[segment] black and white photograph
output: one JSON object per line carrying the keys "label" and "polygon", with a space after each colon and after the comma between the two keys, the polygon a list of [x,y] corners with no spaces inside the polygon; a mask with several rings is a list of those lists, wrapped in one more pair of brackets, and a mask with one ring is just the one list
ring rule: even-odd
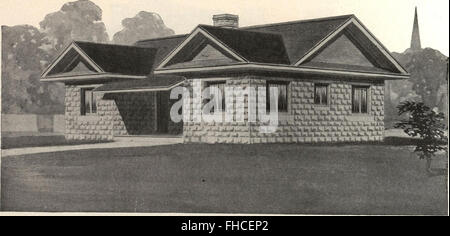
{"label": "black and white photograph", "polygon": [[[191,0],[36,0],[30,1],[0,0],[1,50],[1,160],[0,215],[96,215],[211,216],[382,215],[448,215],[448,150],[449,0],[381,0],[377,1],[345,0]],[[232,229],[262,231],[270,229],[271,222],[263,221],[215,224],[190,221],[176,226],[182,231],[215,231]]]}

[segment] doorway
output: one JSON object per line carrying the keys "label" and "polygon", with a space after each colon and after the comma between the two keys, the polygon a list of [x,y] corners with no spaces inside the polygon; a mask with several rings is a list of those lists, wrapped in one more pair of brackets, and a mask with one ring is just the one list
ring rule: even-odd
{"label": "doorway", "polygon": [[169,116],[169,93],[164,91],[160,91],[156,92],[156,121],[156,133],[163,134],[167,134],[168,132],[168,125],[170,117]]}

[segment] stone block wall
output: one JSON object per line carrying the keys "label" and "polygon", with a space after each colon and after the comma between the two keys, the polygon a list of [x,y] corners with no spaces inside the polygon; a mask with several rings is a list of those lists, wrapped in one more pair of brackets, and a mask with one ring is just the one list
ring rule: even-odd
{"label": "stone block wall", "polygon": [[[244,122],[207,123],[203,121],[199,122],[184,122],[184,139],[185,143],[194,142],[221,143],[298,143],[333,142],[349,142],[382,141],[384,134],[384,83],[365,83],[370,86],[368,93],[368,114],[353,114],[351,97],[352,91],[352,85],[361,85],[361,83],[354,83],[346,81],[328,81],[329,105],[314,105],[314,80],[297,80],[286,78],[274,78],[250,76],[231,78],[226,81],[227,85],[241,86],[244,88],[248,86],[256,88],[260,86],[266,87],[266,80],[285,80],[290,81],[288,88],[288,112],[279,115],[279,122],[275,132],[265,133],[260,130],[260,126],[269,125],[258,121],[250,123],[246,112]],[[200,106],[195,99],[191,99],[191,107]],[[198,79],[192,79],[191,84],[203,82]],[[247,96],[245,96],[245,110],[248,111],[247,102]],[[227,107],[234,104],[226,104]]]}
{"label": "stone block wall", "polygon": [[112,112],[115,106],[112,100],[102,100],[103,94],[97,94],[97,111],[98,115],[92,115],[82,116],[81,113],[81,96],[80,98],[81,90],[80,86],[70,85],[66,85],[65,106],[65,138],[69,140],[113,140],[113,127]]}
{"label": "stone block wall", "polygon": [[[244,89],[248,87],[266,87],[266,80],[284,80],[289,81],[288,92],[288,113],[280,114],[278,125],[274,132],[267,133],[261,132],[260,127],[268,125],[259,121],[253,122],[248,120],[248,96],[244,94],[236,94],[232,103],[226,103],[227,109],[234,108],[233,116],[237,120],[237,110],[242,108],[244,112],[243,121],[224,122],[188,121],[178,123],[168,120],[168,132],[173,135],[182,133],[185,143],[197,142],[216,143],[286,143],[347,142],[382,141],[384,134],[384,83],[364,83],[370,85],[368,101],[368,114],[353,114],[351,97],[352,91],[352,85],[362,85],[358,83],[337,80],[327,81],[329,88],[329,105],[314,105],[314,81],[305,79],[277,78],[254,76],[241,76],[226,79],[226,86],[236,86]],[[66,122],[65,128],[67,139],[85,140],[109,140],[118,135],[134,135],[155,133],[155,97],[153,92],[113,94],[96,93],[97,97],[97,114],[92,116],[80,116],[80,86],[66,85],[65,112]],[[195,95],[190,101],[191,117],[195,111],[203,106],[203,102]],[[204,88],[205,79],[190,79],[189,87],[192,96],[194,83]],[[244,99],[243,107],[235,107],[236,98]],[[168,112],[171,106],[176,100],[169,100]]]}
{"label": "stone block wall", "polygon": [[[198,142],[213,143],[250,143],[250,127],[247,119],[244,116],[244,122],[207,122],[203,120],[199,122],[193,121],[184,122],[183,132],[184,143],[194,143]],[[203,91],[205,81],[198,79],[189,80],[190,85],[189,88],[192,99],[190,99],[191,117],[194,115],[194,112],[201,108],[203,104],[197,96],[199,94],[193,94],[193,85],[201,86]],[[250,79],[247,75],[242,77],[232,78],[226,80],[226,86],[239,86],[245,89],[250,83]],[[237,94],[232,103],[226,103],[227,109],[233,108],[237,97],[243,94]],[[244,111],[248,109],[247,104],[247,95],[244,98]],[[238,118],[236,110],[242,107],[236,107],[233,117]],[[223,117],[223,114],[218,115]]]}
{"label": "stone block wall", "polygon": [[[81,87],[74,85],[66,85],[65,110],[65,138],[71,140],[112,140],[114,136],[135,135],[147,135],[156,134],[156,124],[155,101],[156,97],[154,92],[118,93],[113,94],[95,93],[97,97],[97,114],[93,115],[81,115]],[[167,113],[168,120],[168,134],[172,134],[177,135],[183,133],[183,122],[174,123]],[[167,112],[169,113],[171,105],[177,100],[172,100],[168,102]]]}
{"label": "stone block wall", "polygon": [[[275,133],[263,133],[259,132],[259,126],[268,124],[262,124],[259,122],[251,123],[251,143],[292,142],[308,143],[325,142],[350,142],[379,141],[383,140],[384,134],[384,84],[366,84],[370,85],[368,93],[368,114],[352,114],[352,85],[362,85],[359,83],[353,83],[341,81],[334,81],[328,82],[329,101],[329,105],[320,105],[314,104],[314,81],[291,81],[289,87],[288,95],[289,107],[288,113],[279,117],[279,124]],[[254,79],[252,84],[264,86],[267,81],[260,79]]]}

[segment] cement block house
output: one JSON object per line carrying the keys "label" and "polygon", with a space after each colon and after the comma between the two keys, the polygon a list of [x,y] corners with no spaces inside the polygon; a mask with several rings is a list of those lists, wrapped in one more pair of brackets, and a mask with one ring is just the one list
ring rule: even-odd
{"label": "cement block house", "polygon": [[[109,45],[73,41],[43,73],[41,81],[64,82],[66,89],[65,111],[67,139],[93,139],[110,140],[117,136],[163,134],[181,134],[186,143],[196,142],[219,143],[269,143],[276,142],[291,143],[316,142],[379,141],[383,139],[384,125],[384,80],[408,79],[409,75],[367,28],[353,15],[252,26],[238,28],[238,16],[227,14],[213,16],[213,26],[199,25],[189,34],[140,41],[131,46]],[[248,93],[234,99],[244,99],[244,122],[207,122],[203,120],[185,120],[181,122],[173,122],[169,116],[170,106],[177,101],[169,98],[170,90],[181,85],[191,91],[195,87],[215,87],[225,93],[224,86],[238,86],[242,88],[279,88],[278,103],[279,124],[273,132],[260,132],[260,127],[265,124],[261,120],[248,120]],[[205,102],[194,93],[188,101],[191,108],[201,107]],[[217,115],[236,105],[235,100],[223,100],[221,109],[214,110]],[[268,92],[262,95],[266,98],[270,96]],[[259,104],[265,101],[251,101]]]}

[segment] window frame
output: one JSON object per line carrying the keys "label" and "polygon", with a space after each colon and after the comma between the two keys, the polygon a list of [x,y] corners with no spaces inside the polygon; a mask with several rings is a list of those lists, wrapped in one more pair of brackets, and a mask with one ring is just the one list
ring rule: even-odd
{"label": "window frame", "polygon": [[[363,115],[369,115],[370,107],[370,86],[368,85],[352,85],[351,103],[352,107],[352,114]],[[359,101],[360,99],[358,111],[356,111],[354,110],[355,104],[355,90],[357,89],[364,89],[366,92],[365,105],[365,112],[362,112],[362,108],[363,108],[362,104],[362,100],[361,98],[362,94],[360,94],[360,96]]]}
{"label": "window frame", "polygon": [[270,86],[271,84],[280,85],[285,85],[286,87],[286,96],[285,94],[286,102],[286,108],[281,110],[279,104],[278,105],[278,112],[281,113],[289,113],[290,109],[289,108],[290,103],[289,100],[289,89],[290,81],[285,81],[271,80],[267,80],[266,83],[266,111],[269,112],[270,112]]}
{"label": "window frame", "polygon": [[[94,87],[84,87],[80,88],[80,115],[83,116],[92,116],[96,115],[98,110],[97,107],[97,100],[93,90],[96,88]],[[86,92],[90,92],[89,105],[89,112],[87,112],[86,105]]]}
{"label": "window frame", "polygon": [[[216,107],[212,107],[214,108],[210,111],[214,114],[215,112],[220,113],[225,112],[226,108],[226,101],[225,96],[226,98],[225,92],[226,94],[226,90],[225,88],[227,83],[226,80],[211,80],[209,81],[205,81],[205,85],[204,88],[209,88],[209,90],[212,85],[216,85],[223,84],[224,86],[222,93],[222,109],[220,110],[216,110]],[[203,98],[203,105],[208,104],[206,103],[210,102],[210,98]],[[211,97],[211,93],[210,92],[209,97]],[[211,92],[211,90],[208,91]]]}
{"label": "window frame", "polygon": [[[315,105],[320,106],[328,106],[330,104],[329,83],[314,83],[314,94],[313,101]],[[325,95],[326,99],[326,103],[321,103],[323,102],[316,103],[317,87],[325,87],[326,94]],[[318,100],[322,101],[322,99],[320,99]]]}

